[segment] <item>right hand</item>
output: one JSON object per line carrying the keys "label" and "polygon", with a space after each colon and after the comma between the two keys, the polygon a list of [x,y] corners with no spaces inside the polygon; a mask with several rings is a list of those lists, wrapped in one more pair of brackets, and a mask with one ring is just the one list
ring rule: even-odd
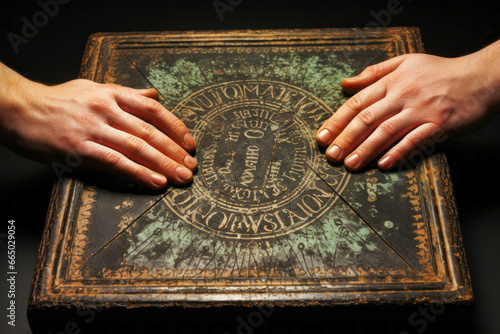
{"label": "right hand", "polygon": [[316,139],[320,146],[327,147],[326,154],[327,159],[333,162],[343,162],[348,169],[355,171],[364,167],[379,156],[378,166],[382,169],[393,169],[433,142],[442,141],[448,137],[469,132],[482,125],[500,111],[500,41],[474,54],[458,58],[444,58],[422,54],[410,54],[397,57],[369,67],[355,77],[341,81],[345,91],[354,95],[327,120],[318,131]]}

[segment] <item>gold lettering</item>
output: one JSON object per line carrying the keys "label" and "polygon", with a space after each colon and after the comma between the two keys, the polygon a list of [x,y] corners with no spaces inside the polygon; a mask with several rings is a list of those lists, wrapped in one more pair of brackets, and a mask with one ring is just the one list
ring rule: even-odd
{"label": "gold lettering", "polygon": [[[226,98],[231,99],[241,98],[241,87],[238,85],[234,85],[236,86],[225,86],[221,88],[222,90],[222,92]],[[237,89],[238,87],[239,89],[239,90]]]}
{"label": "gold lettering", "polygon": [[[209,108],[213,106],[213,103],[204,93],[200,95],[200,99],[199,97],[198,100],[204,107]],[[201,98],[202,96],[205,100],[205,103]]]}
{"label": "gold lettering", "polygon": [[248,98],[247,91],[249,95],[251,92],[255,92],[255,96],[259,96],[259,86],[260,85],[256,84],[253,89],[250,89],[247,85],[243,85],[243,92],[244,98]]}
{"label": "gold lettering", "polygon": [[330,200],[333,196],[333,193],[322,190],[323,189],[316,188],[315,191],[319,192],[319,194],[317,193],[312,194],[313,197],[318,201],[321,203],[324,203],[323,199],[326,201]]}
{"label": "gold lettering", "polygon": [[267,213],[263,215],[264,217],[264,221],[268,224],[264,224],[263,226],[263,230],[267,232],[272,232],[277,230],[278,226],[272,219],[273,217],[271,214]]}
{"label": "gold lettering", "polygon": [[217,226],[218,223],[218,228],[220,229],[224,228],[227,224],[228,221],[227,216],[224,212],[214,211],[209,213],[204,223],[208,226],[213,226],[213,225]]}
{"label": "gold lettering", "polygon": [[314,213],[318,213],[322,208],[321,204],[323,203],[317,198],[310,195],[304,195],[301,200],[302,204],[310,211]]}
{"label": "gold lettering", "polygon": [[229,138],[230,141],[233,142],[237,142],[240,134],[240,132],[228,132]]}
{"label": "gold lettering", "polygon": [[309,217],[302,217],[298,215],[290,210],[286,209],[284,209],[283,212],[288,213],[288,215],[290,219],[291,225],[296,225],[294,224],[300,223],[306,220]]}
{"label": "gold lettering", "polygon": [[[185,107],[190,109],[195,112],[201,112],[205,109],[196,102],[192,100],[190,100],[186,102]],[[193,105],[188,105],[188,103],[192,104]]]}
{"label": "gold lettering", "polygon": [[270,86],[264,90],[261,95],[264,96],[268,93],[270,94],[270,97],[274,99],[274,87],[272,85],[268,85]]}
{"label": "gold lettering", "polygon": [[284,97],[282,101],[284,102],[288,102],[290,99],[290,95],[293,96],[297,96],[298,94],[298,92],[294,90],[289,90],[291,91],[288,91],[286,95]]}
{"label": "gold lettering", "polygon": [[[254,233],[258,233],[260,225],[263,219],[263,215],[261,214],[259,219],[255,220],[254,219],[252,215],[248,216],[248,217],[250,221],[249,228],[253,228],[252,229]],[[248,228],[247,231],[248,233]]]}
{"label": "gold lettering", "polygon": [[[277,211],[273,212],[273,213],[281,227],[280,229],[285,228],[286,226],[286,225],[283,221],[279,214],[279,211]],[[283,212],[287,211],[287,209],[284,209]]]}
{"label": "gold lettering", "polygon": [[264,137],[264,132],[260,130],[255,130],[249,129],[244,132],[245,137],[249,138],[250,139],[256,139]]}

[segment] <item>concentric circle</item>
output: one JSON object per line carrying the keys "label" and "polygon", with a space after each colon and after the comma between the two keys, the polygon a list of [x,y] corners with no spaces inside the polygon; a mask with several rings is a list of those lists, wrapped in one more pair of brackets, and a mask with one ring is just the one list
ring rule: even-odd
{"label": "concentric circle", "polygon": [[[275,237],[295,231],[318,219],[338,198],[319,174],[320,167],[326,163],[324,156],[319,152],[314,139],[318,120],[331,113],[329,107],[311,94],[297,87],[278,81],[250,81],[233,81],[207,87],[193,94],[179,104],[174,111],[187,124],[198,143],[197,154],[199,170],[190,187],[173,191],[165,200],[170,209],[186,222],[204,231],[233,239],[262,239]],[[348,177],[347,173],[339,171],[335,181],[338,189],[342,189]]]}

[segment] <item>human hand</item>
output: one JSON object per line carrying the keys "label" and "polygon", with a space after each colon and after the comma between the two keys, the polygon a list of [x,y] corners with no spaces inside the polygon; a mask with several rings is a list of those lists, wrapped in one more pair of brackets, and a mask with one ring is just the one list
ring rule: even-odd
{"label": "human hand", "polygon": [[431,143],[444,140],[449,136],[470,131],[485,122],[497,112],[500,101],[500,59],[498,51],[500,46],[498,42],[474,54],[458,58],[444,58],[422,54],[413,54],[403,55],[369,67],[357,76],[342,81],[342,87],[347,93],[354,94],[318,131],[316,137],[317,143],[321,146],[328,147],[326,154],[327,159],[333,162],[343,162],[347,168],[354,171],[362,168],[384,152],[388,150],[378,161],[379,169],[393,169]]}
{"label": "human hand", "polygon": [[167,183],[184,184],[190,181],[198,163],[186,151],[194,150],[197,145],[184,124],[157,101],[158,93],[153,89],[135,89],[111,85],[99,84],[85,80],[75,80],[56,86],[48,87],[20,77],[16,85],[9,86],[10,94],[9,98],[0,100],[0,127],[4,129],[0,138],[6,146],[31,158],[47,162],[54,161],[64,162],[68,152],[76,153],[81,159],[83,167],[92,167],[116,174],[131,181],[152,189],[162,189]]}

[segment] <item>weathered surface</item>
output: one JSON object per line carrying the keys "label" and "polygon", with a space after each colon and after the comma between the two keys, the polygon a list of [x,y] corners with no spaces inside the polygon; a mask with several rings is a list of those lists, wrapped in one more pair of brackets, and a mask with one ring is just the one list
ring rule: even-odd
{"label": "weathered surface", "polygon": [[417,29],[392,28],[381,30],[351,30],[105,34],[94,35],[89,42],[81,76],[100,82],[116,83],[139,88],[154,86],[160,92],[161,102],[187,124],[198,143],[196,155],[200,166],[191,185],[153,194],[130,186],[117,190],[112,183],[95,185],[91,181],[67,180],[58,184],[55,190],[30,299],[30,309],[60,306],[111,306],[142,307],[236,305],[287,305],[440,302],[464,302],[473,299],[459,232],[451,185],[444,156],[435,156],[413,169],[391,172],[370,168],[360,173],[349,173],[341,166],[328,163],[313,139],[316,130],[347,99],[340,87],[340,79],[356,74],[366,66],[403,53],[423,51]]}

